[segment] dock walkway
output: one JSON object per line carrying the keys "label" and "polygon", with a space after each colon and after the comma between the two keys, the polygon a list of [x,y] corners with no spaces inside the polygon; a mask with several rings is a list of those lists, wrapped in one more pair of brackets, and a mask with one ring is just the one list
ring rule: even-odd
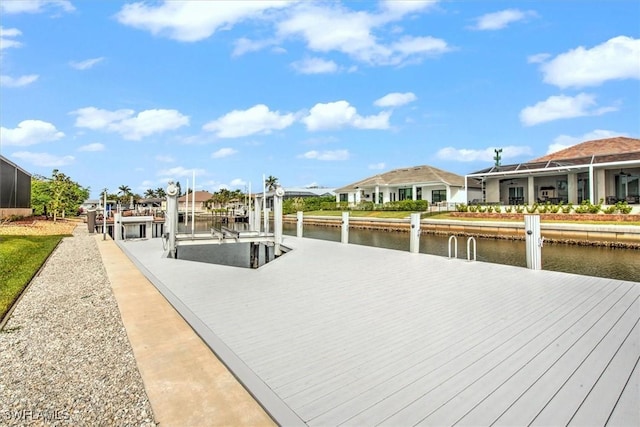
{"label": "dock walkway", "polygon": [[640,283],[466,261],[422,254],[285,236],[284,244],[293,250],[257,270],[164,258],[160,239],[119,242],[121,248],[280,425],[528,425],[640,425]]}

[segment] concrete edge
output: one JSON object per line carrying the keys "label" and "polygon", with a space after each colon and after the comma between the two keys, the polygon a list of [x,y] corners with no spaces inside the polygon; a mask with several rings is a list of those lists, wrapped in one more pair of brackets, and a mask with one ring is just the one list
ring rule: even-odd
{"label": "concrete edge", "polygon": [[274,391],[270,388],[209,328],[174,294],[128,250],[122,242],[115,242],[120,249],[134,264],[139,270],[156,288],[169,303],[220,360],[247,391],[277,424],[288,426],[306,426],[305,422],[288,406],[280,399]]}

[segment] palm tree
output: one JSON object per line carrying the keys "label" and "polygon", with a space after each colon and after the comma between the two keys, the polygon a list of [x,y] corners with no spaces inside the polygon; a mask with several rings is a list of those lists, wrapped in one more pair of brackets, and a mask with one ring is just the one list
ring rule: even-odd
{"label": "palm tree", "polygon": [[126,185],[122,185],[118,187],[118,188],[120,196],[119,199],[122,204],[126,203],[128,198],[131,193],[131,188]]}
{"label": "palm tree", "polygon": [[155,191],[151,189],[147,189],[144,194],[145,198],[154,198],[156,197],[156,193]]}
{"label": "palm tree", "polygon": [[166,197],[166,193],[164,189],[165,188],[160,187],[155,190],[155,196],[158,198],[162,198]]}
{"label": "palm tree", "polygon": [[278,178],[275,177],[271,175],[265,179],[265,186],[268,191],[270,191],[275,190],[275,189],[278,185]]}

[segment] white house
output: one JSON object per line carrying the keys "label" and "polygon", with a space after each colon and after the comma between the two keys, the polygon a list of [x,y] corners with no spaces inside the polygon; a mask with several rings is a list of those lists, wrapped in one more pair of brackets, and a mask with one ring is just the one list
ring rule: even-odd
{"label": "white house", "polygon": [[[467,203],[467,190],[465,186],[465,177],[430,166],[424,165],[397,169],[369,177],[335,190],[337,202],[347,202],[351,205],[356,205],[363,202],[371,202],[378,204],[406,200],[427,200],[431,205],[443,202],[454,203]],[[481,188],[475,188],[475,180],[469,180],[470,185],[469,192],[470,198],[481,197]]]}
{"label": "white house", "polygon": [[536,202],[560,202],[577,204],[587,200],[597,204],[601,199],[607,204],[613,204],[619,201],[626,201],[630,204],[640,203],[640,139],[616,137],[584,142],[526,163],[497,166],[466,175],[467,180],[476,179],[481,180],[484,193],[480,200],[490,203],[499,203],[504,205],[525,204],[531,205]]}

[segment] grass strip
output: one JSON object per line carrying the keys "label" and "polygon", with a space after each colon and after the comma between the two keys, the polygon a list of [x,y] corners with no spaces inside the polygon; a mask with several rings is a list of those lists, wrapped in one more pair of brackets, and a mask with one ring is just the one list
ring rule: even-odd
{"label": "grass strip", "polygon": [[2,319],[27,285],[31,280],[64,236],[60,235],[44,236],[24,236],[2,235],[0,239],[0,319]]}

